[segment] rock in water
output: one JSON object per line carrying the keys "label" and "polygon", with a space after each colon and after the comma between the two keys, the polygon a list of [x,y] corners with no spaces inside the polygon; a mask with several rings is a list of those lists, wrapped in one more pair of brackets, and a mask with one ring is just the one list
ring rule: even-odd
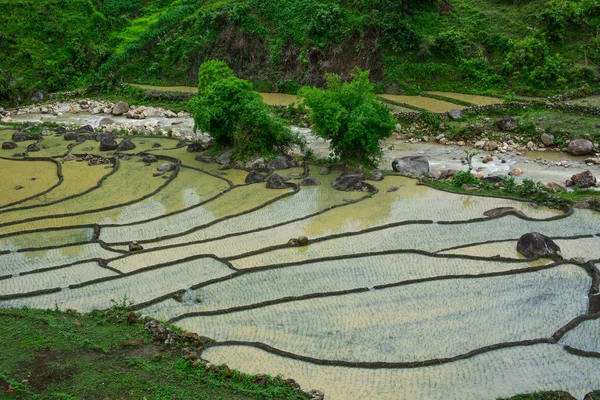
{"label": "rock in water", "polygon": [[284,155],[286,156],[279,156],[275,158],[268,164],[269,168],[276,170],[280,170],[287,169],[295,167],[299,166],[298,165],[295,159],[288,155]]}
{"label": "rock in water", "polygon": [[525,234],[519,238],[517,245],[517,251],[526,257],[529,258],[545,257],[553,259],[562,259],[560,247],[550,238],[542,234],[535,232]]}
{"label": "rock in water", "polygon": [[597,179],[594,177],[589,170],[578,174],[572,175],[571,180],[572,184],[584,189],[596,186]]}
{"label": "rock in water", "polygon": [[7,150],[11,150],[17,148],[18,146],[16,143],[12,142],[4,142],[2,145],[2,149]]}
{"label": "rock in water", "polygon": [[586,155],[592,153],[594,149],[594,147],[591,141],[584,139],[577,139],[570,142],[568,146],[568,152],[573,155]]}
{"label": "rock in water", "polygon": [[[111,151],[115,150],[119,147],[118,146],[117,142],[113,139],[106,138],[100,142],[100,151]],[[66,134],[65,137],[66,139]]]}
{"label": "rock in water", "polygon": [[112,113],[113,115],[118,116],[122,115],[128,112],[130,108],[127,102],[119,101],[113,108]]}
{"label": "rock in water", "polygon": [[110,125],[115,124],[115,121],[110,118],[106,117],[103,117],[99,122],[99,126]]}
{"label": "rock in water", "polygon": [[499,147],[497,142],[490,140],[485,142],[482,148],[486,151],[493,151],[498,149],[498,147]]}
{"label": "rock in water", "polygon": [[332,187],[337,190],[344,191],[361,190],[363,185],[362,183],[366,178],[362,170],[360,169],[354,169],[346,172],[341,175],[332,183]]}
{"label": "rock in water", "polygon": [[264,182],[265,178],[266,177],[259,172],[255,170],[253,170],[246,176],[245,181],[246,183],[251,184],[257,183]]}
{"label": "rock in water", "polygon": [[425,175],[429,175],[429,163],[426,157],[422,156],[407,156],[393,160],[392,165],[393,170],[396,172],[404,173],[417,176]]}
{"label": "rock in water", "polygon": [[384,177],[382,173],[379,169],[372,170],[372,171],[369,179],[372,181],[381,181],[385,178]]}
{"label": "rock in water", "polygon": [[128,151],[132,150],[136,148],[136,145],[132,142],[130,138],[128,138],[123,140],[119,143],[119,144],[117,148],[118,151]]}
{"label": "rock in water", "polygon": [[287,187],[286,182],[287,178],[283,176],[277,174],[273,174],[273,175],[269,177],[267,181],[266,186],[268,189],[284,189],[289,188]]}
{"label": "rock in water", "polygon": [[513,117],[507,116],[497,122],[496,124],[499,129],[505,132],[511,131],[517,128],[518,127],[518,123]]}
{"label": "rock in water", "polygon": [[320,182],[316,179],[312,177],[308,177],[301,180],[300,179],[299,185],[302,186],[315,186],[320,185]]}

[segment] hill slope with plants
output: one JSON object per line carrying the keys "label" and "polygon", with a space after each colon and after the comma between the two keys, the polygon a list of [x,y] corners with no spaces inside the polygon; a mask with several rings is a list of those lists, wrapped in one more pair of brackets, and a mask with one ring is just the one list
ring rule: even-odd
{"label": "hill slope with plants", "polygon": [[347,76],[356,66],[369,70],[380,91],[413,93],[423,90],[450,90],[497,94],[513,91],[520,94],[541,94],[556,93],[588,83],[595,86],[599,77],[600,47],[600,0],[205,0],[0,0],[0,101],[27,99],[37,88],[46,92],[90,87],[107,91],[122,82],[174,85],[196,85],[198,66],[208,59],[224,59],[239,77],[252,81],[259,90],[293,92],[305,84],[324,85],[326,71]]}

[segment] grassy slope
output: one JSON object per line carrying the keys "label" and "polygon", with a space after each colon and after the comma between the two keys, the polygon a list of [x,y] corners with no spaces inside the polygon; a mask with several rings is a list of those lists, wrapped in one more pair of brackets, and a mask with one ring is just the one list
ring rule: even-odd
{"label": "grassy slope", "polygon": [[[19,399],[204,399],[240,400],[245,399],[305,399],[304,395],[296,395],[291,388],[280,380],[260,385],[252,377],[235,372],[230,377],[222,371],[206,370],[203,365],[193,369],[192,362],[183,360],[182,346],[171,346],[152,344],[150,332],[144,330],[144,322],[127,323],[127,314],[115,311],[84,315],[42,310],[0,310],[0,341],[4,344],[0,349],[0,398]],[[124,341],[139,338],[139,345],[123,347]]]}
{"label": "grassy slope", "polygon": [[512,90],[523,93],[543,93],[558,92],[586,81],[595,83],[597,67],[592,67],[600,58],[596,22],[568,22],[562,39],[548,39],[546,55],[538,55],[536,60],[543,64],[543,58],[559,53],[564,61],[557,74],[566,81],[559,80],[550,69],[545,71],[549,76],[533,81],[503,70],[502,66],[512,48],[511,40],[516,42],[527,37],[544,37],[547,25],[535,16],[546,8],[547,0],[514,1],[502,0],[449,0],[451,12],[440,12],[437,5],[420,5],[406,13],[386,0],[341,1],[293,0],[209,0],[202,2],[191,0],[106,0],[102,1],[84,0],[0,0],[0,7],[8,12],[0,13],[0,101],[15,92],[28,93],[35,87],[49,91],[85,87],[89,84],[106,89],[122,80],[161,84],[195,84],[197,67],[208,58],[225,58],[234,68],[237,74],[258,84],[260,89],[292,92],[305,83],[321,84],[326,70],[346,74],[356,65],[372,70],[372,77],[381,84],[379,89],[391,92],[415,92],[422,89],[463,91],[500,94]]}

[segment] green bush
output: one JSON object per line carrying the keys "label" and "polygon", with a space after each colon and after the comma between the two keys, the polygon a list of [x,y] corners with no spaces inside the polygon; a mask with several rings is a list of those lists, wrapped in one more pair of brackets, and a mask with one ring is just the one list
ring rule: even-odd
{"label": "green bush", "polygon": [[245,80],[237,78],[225,63],[221,61],[209,61],[201,66],[199,70],[199,93],[190,101],[189,106],[195,122],[195,128],[209,133],[215,140],[216,148],[233,147],[234,158],[243,159],[253,155],[272,155],[286,151],[294,144],[298,145],[302,144],[298,137],[294,136],[283,120],[272,115],[259,93],[255,91],[251,83]]}
{"label": "green bush", "polygon": [[389,136],[396,125],[388,107],[381,103],[376,97],[369,79],[369,72],[357,70],[352,74],[352,81],[344,83],[339,75],[331,74],[327,75],[327,90],[311,87],[303,87],[299,93],[304,97],[304,103],[309,109],[308,117],[312,124],[314,132],[323,138],[331,141],[331,150],[343,161],[350,164],[376,165],[381,152],[379,141]]}

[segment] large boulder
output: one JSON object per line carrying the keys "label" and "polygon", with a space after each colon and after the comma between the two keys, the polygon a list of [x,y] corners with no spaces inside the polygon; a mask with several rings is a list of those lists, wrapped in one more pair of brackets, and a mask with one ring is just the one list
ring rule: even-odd
{"label": "large boulder", "polygon": [[118,148],[118,144],[114,139],[106,138],[100,142],[100,151],[113,151],[117,149]]}
{"label": "large boulder", "polygon": [[14,132],[12,136],[12,141],[15,142],[22,142],[26,140],[25,134],[24,134],[21,132]]}
{"label": "large boulder", "polygon": [[128,138],[123,140],[119,143],[119,144],[117,148],[118,151],[128,151],[132,150],[136,148],[136,145],[132,142],[130,138]]}
{"label": "large boulder", "polygon": [[363,186],[363,182],[366,178],[364,172],[359,168],[348,171],[344,173],[334,180],[332,187],[337,190],[346,191],[361,190]]}
{"label": "large boulder", "polygon": [[517,245],[517,251],[521,254],[528,258],[533,258],[544,257],[554,259],[562,259],[561,250],[559,246],[550,238],[542,234],[535,232],[525,234],[519,238]]}
{"label": "large boulder", "polygon": [[231,163],[231,159],[232,153],[231,151],[227,151],[223,153],[216,158],[217,163],[221,164],[222,165],[230,165]]}
{"label": "large boulder", "polygon": [[205,150],[205,148],[201,143],[197,142],[192,142],[187,148],[187,152],[201,152]]}
{"label": "large boulder", "polygon": [[77,133],[92,133],[94,132],[94,128],[90,125],[86,125],[81,127],[76,130]]}
{"label": "large boulder", "polygon": [[253,170],[247,175],[245,179],[245,183],[250,184],[264,182],[265,178],[266,177],[259,172],[255,170]]}
{"label": "large boulder", "polygon": [[287,155],[283,156],[279,156],[270,161],[268,167],[274,170],[280,170],[292,168],[298,166],[298,164],[295,159],[291,156]]}
{"label": "large boulder", "polygon": [[285,189],[289,187],[286,184],[287,178],[281,175],[277,174],[274,174],[269,177],[267,181],[266,186],[268,189]]}
{"label": "large boulder", "polygon": [[550,146],[554,145],[555,141],[554,136],[550,134],[546,133],[542,133],[541,138],[541,142],[546,146]]}
{"label": "large boulder", "polygon": [[576,156],[581,155],[586,155],[591,153],[595,150],[592,142],[588,140],[584,139],[577,139],[570,142],[568,146],[568,152],[571,154]]}
{"label": "large boulder", "polygon": [[119,116],[124,114],[128,112],[130,108],[128,104],[126,102],[120,101],[116,103],[112,110],[112,114],[116,116]]}
{"label": "large boulder", "polygon": [[67,132],[69,133],[65,133],[63,137],[65,141],[74,141],[78,139],[79,134],[75,132]]}
{"label": "large boulder", "polygon": [[460,120],[462,117],[462,112],[461,110],[457,108],[453,108],[448,112],[448,116],[453,120]]}
{"label": "large boulder", "polygon": [[509,116],[505,116],[500,120],[496,122],[497,127],[502,131],[507,132],[512,131],[518,127],[518,123],[514,118]]}
{"label": "large boulder", "polygon": [[2,149],[7,150],[11,150],[17,148],[18,146],[16,143],[12,142],[5,142],[3,143],[2,144]]}
{"label": "large boulder", "polygon": [[483,150],[488,151],[493,151],[497,150],[499,146],[497,142],[492,140],[487,140],[489,141],[485,141],[484,145],[482,146]]}
{"label": "large boulder", "polygon": [[27,151],[30,152],[36,152],[40,151],[40,150],[39,146],[35,143],[33,143],[27,146]]}
{"label": "large boulder", "polygon": [[146,164],[158,162],[158,158],[154,155],[148,154],[150,155],[147,155],[142,158],[142,162],[146,163]]}
{"label": "large boulder", "polygon": [[299,185],[302,186],[316,186],[320,185],[320,182],[316,179],[313,177],[307,177],[299,181]]}
{"label": "large boulder", "polygon": [[597,182],[596,176],[595,178],[589,170],[581,173],[576,174],[571,177],[571,185],[568,186],[573,185],[583,189],[594,187]]}
{"label": "large boulder", "polygon": [[260,158],[254,158],[249,161],[243,166],[244,170],[249,171],[266,171],[267,167],[267,164],[264,158],[258,157]]}
{"label": "large boulder", "polygon": [[175,164],[169,163],[162,163],[164,164],[160,164],[157,168],[157,171],[161,173],[165,173],[172,170],[175,170],[176,168]]}
{"label": "large boulder", "polygon": [[395,159],[392,163],[392,167],[395,172],[398,172],[417,176],[428,175],[430,170],[429,167],[429,163],[426,157],[422,156],[408,156]]}
{"label": "large boulder", "polygon": [[103,132],[97,134],[96,139],[97,142],[101,142],[105,140],[112,140],[116,139],[117,135],[111,132]]}

